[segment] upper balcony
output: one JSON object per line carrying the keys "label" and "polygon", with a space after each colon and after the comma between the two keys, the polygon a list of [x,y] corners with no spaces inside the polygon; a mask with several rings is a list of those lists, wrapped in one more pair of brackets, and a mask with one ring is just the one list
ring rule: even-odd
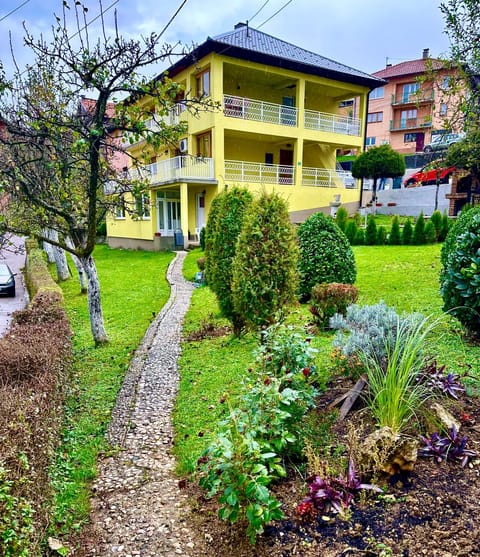
{"label": "upper balcony", "polygon": [[158,185],[177,182],[210,182],[215,181],[213,159],[209,158],[188,156],[178,156],[165,160],[146,165],[139,169],[139,171],[132,170],[130,174],[132,178],[149,178],[152,185]]}
{"label": "upper balcony", "polygon": [[[224,114],[229,117],[266,123],[295,127],[299,125],[298,110],[296,107],[272,103],[254,99],[229,95],[224,95]],[[361,133],[361,123],[360,119],[354,118],[328,113],[309,110],[305,110],[303,125],[307,129],[318,131],[349,135],[360,137]]]}
{"label": "upper balcony", "polygon": [[420,90],[414,93],[392,95],[392,99],[391,102],[392,106],[407,105],[414,105],[427,104],[433,102],[434,98],[434,90]]}
{"label": "upper balcony", "polygon": [[[157,115],[145,120],[145,126],[149,131],[156,132],[161,130],[160,122],[162,122],[169,126],[177,125],[180,120],[180,114],[179,105],[173,108],[167,115],[159,116]],[[122,146],[125,147],[131,146],[145,141],[145,138],[141,136],[135,137],[133,133],[124,132],[122,140]]]}
{"label": "upper balcony", "polygon": [[423,118],[402,118],[390,121],[390,131],[401,131],[417,129],[428,128],[432,127],[432,120],[426,120]]}

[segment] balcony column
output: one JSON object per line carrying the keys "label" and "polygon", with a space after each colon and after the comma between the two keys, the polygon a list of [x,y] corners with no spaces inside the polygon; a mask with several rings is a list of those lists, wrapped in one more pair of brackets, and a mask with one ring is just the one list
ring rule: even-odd
{"label": "balcony column", "polygon": [[188,199],[188,184],[183,182],[184,183],[180,183],[180,194],[181,216],[181,227],[183,235],[184,241],[184,248],[188,248],[188,238],[189,222]]}
{"label": "balcony column", "polygon": [[304,129],[305,102],[305,80],[300,78],[297,82],[297,97],[296,99],[298,111],[298,126],[300,129]]}
{"label": "balcony column", "polygon": [[366,128],[367,113],[368,101],[368,95],[369,94],[365,93],[360,94],[359,112],[358,116],[361,122],[361,137],[365,140]]}

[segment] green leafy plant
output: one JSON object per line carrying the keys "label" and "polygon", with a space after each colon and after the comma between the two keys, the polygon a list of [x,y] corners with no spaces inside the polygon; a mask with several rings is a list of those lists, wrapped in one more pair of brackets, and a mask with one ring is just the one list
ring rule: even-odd
{"label": "green leafy plant", "polygon": [[358,289],[354,286],[349,284],[331,283],[315,285],[311,294],[311,302],[309,310],[314,317],[315,324],[322,328],[328,328],[330,318],[337,313],[345,315],[348,306],[356,302],[358,297]]}
{"label": "green leafy plant", "polygon": [[386,228],[383,226],[378,226],[377,229],[376,242],[375,240],[376,245],[385,245],[387,242],[387,235]]}
{"label": "green leafy plant", "polygon": [[413,229],[412,224],[410,219],[407,219],[405,222],[402,233],[402,241],[403,245],[409,245],[412,243],[413,233]]}
{"label": "green leafy plant", "polygon": [[435,227],[435,224],[430,220],[426,223],[424,232],[425,240],[426,243],[433,243],[436,241],[437,235]]}
{"label": "green leafy plant", "polygon": [[236,255],[233,260],[232,279],[231,285],[233,306],[236,315],[241,316],[247,327],[253,329],[266,327],[281,319],[287,308],[294,302],[297,285],[297,268],[298,250],[295,240],[295,233],[290,221],[287,204],[284,199],[275,193],[269,194],[264,192],[248,207],[236,249]]}
{"label": "green leafy plant", "polygon": [[345,234],[350,244],[353,245],[355,244],[355,239],[357,234],[358,228],[357,224],[356,223],[354,219],[348,221],[347,226],[346,224]]}
{"label": "green leafy plant", "polygon": [[375,245],[377,238],[377,228],[374,214],[369,214],[367,220],[367,224],[365,232],[365,245]]}
{"label": "green leafy plant", "polygon": [[347,238],[331,218],[321,213],[315,213],[305,220],[298,228],[298,238],[300,250],[300,257],[298,267],[300,279],[299,292],[300,299],[308,301],[312,288],[318,283],[335,283],[354,284],[356,276],[356,267],[353,252]]}
{"label": "green leafy plant", "polygon": [[435,240],[439,242],[441,234],[442,228],[442,215],[440,211],[436,210],[432,213],[432,214],[430,218],[430,222],[432,222],[434,227],[435,233]]}
{"label": "green leafy plant", "polygon": [[443,309],[454,315],[465,327],[472,336],[480,336],[480,208],[473,208],[468,211],[464,219],[453,227],[449,233],[442,252],[442,261],[443,265],[440,277],[442,295],[444,303]]}
{"label": "green leafy plant", "polygon": [[221,422],[217,436],[199,459],[200,471],[200,485],[206,490],[209,497],[216,495],[221,505],[219,517],[232,523],[243,517],[248,520],[247,535],[252,543],[263,530],[265,524],[272,520],[280,519],[283,515],[279,503],[267,488],[273,481],[287,475],[281,459],[298,441],[298,432],[304,413],[314,405],[316,390],[312,384],[316,370],[313,358],[315,352],[307,341],[292,329],[275,326],[264,333],[264,342],[257,353],[256,364],[242,390],[239,402],[226,419]]}
{"label": "green leafy plant", "polygon": [[344,233],[346,232],[346,228],[348,221],[348,214],[347,210],[343,207],[339,207],[335,216],[335,221],[337,225]]}
{"label": "green leafy plant", "polygon": [[205,251],[206,241],[206,226],[202,227],[200,231],[199,238],[200,247],[202,251]]}
{"label": "green leafy plant", "polygon": [[413,245],[421,245],[426,242],[425,231],[425,221],[423,212],[422,210],[416,220],[413,232],[412,241]]}

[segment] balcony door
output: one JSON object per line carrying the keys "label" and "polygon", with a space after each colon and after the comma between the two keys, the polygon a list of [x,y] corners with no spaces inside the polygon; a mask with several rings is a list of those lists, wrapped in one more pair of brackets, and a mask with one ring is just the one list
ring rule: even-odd
{"label": "balcony door", "polygon": [[157,230],[162,236],[169,237],[174,236],[174,231],[181,228],[181,215],[180,192],[176,191],[166,191],[164,192],[157,192]]}
{"label": "balcony door", "polygon": [[280,149],[280,161],[279,184],[293,184],[293,150],[288,150]]}
{"label": "balcony door", "polygon": [[289,96],[282,97],[281,118],[281,124],[285,125],[294,126],[296,125],[296,120],[295,101],[295,97]]}

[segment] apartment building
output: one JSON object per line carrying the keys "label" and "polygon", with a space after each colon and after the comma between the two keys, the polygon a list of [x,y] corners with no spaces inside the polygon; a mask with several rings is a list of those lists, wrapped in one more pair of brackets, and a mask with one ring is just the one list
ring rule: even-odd
{"label": "apartment building", "polygon": [[[221,108],[193,115],[186,109],[171,115],[174,121],[186,121],[188,131],[175,147],[167,146],[154,152],[141,139],[128,147],[132,154],[150,160],[144,169],[151,185],[148,198],[141,201],[143,208],[142,218],[132,219],[121,208],[107,219],[107,235],[110,246],[149,249],[170,249],[181,237],[185,246],[198,239],[199,232],[206,222],[211,201],[218,192],[229,186],[238,185],[248,187],[254,193],[262,190],[278,192],[288,200],[292,222],[301,222],[315,211],[329,212],[331,204],[339,194],[342,204],[352,212],[358,208],[360,197],[359,185],[346,180],[341,171],[336,170],[336,151],[363,150],[368,93],[384,84],[383,80],[308,51],[240,23],[234,30],[205,41],[167,70],[168,77],[181,85],[186,94],[210,97]],[[345,105],[355,98],[355,111],[345,113]]]}
{"label": "apartment building", "polygon": [[397,152],[406,154],[424,151],[424,145],[429,144],[435,135],[444,133],[445,120],[453,115],[452,97],[447,92],[450,80],[454,79],[455,71],[440,60],[429,58],[429,49],[424,49],[421,58],[393,65],[389,64],[383,69],[372,74],[387,82],[374,89],[369,96],[367,120],[366,148],[387,143]]}

